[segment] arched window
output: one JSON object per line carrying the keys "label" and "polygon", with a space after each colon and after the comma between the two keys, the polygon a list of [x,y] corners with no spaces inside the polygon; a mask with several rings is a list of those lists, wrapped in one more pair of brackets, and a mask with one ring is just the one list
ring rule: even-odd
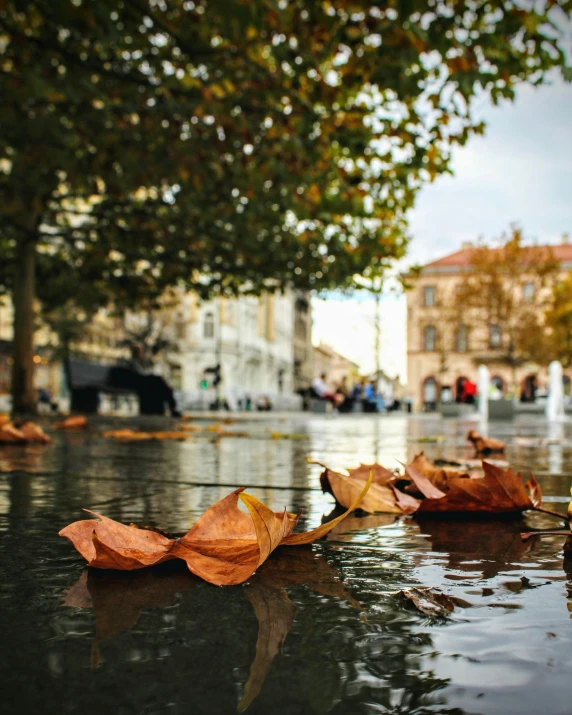
{"label": "arched window", "polygon": [[214,338],[214,318],[213,313],[209,312],[205,314],[203,328],[203,334],[204,338]]}
{"label": "arched window", "polygon": [[491,324],[489,328],[489,346],[492,348],[500,348],[502,344],[502,332],[501,327],[497,324]]}
{"label": "arched window", "polygon": [[426,351],[434,351],[436,347],[436,329],[434,325],[425,326],[423,334],[423,349]]}
{"label": "arched window", "polygon": [[468,327],[464,324],[460,324],[457,329],[455,338],[456,348],[456,352],[466,352],[468,349]]}

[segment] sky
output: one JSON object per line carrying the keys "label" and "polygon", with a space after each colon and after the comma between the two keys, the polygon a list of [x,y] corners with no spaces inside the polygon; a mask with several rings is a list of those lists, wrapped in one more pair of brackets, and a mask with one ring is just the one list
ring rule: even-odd
{"label": "sky", "polygon": [[[410,232],[412,236],[406,264],[423,264],[459,249],[464,241],[473,241],[480,237],[490,242],[508,231],[512,223],[518,223],[528,238],[544,243],[560,243],[564,233],[572,238],[572,86],[556,78],[552,84],[536,88],[527,86],[519,89],[516,101],[495,107],[484,101],[476,109],[488,125],[484,137],[473,137],[466,146],[454,150],[452,165],[455,175],[441,177],[420,191],[415,208],[410,212]],[[313,303],[314,343],[324,342],[357,363],[365,374],[375,366],[374,342],[374,302],[364,297],[350,298],[334,293],[325,300],[314,298]],[[404,296],[387,295],[382,298],[382,328],[380,365],[390,376],[399,375],[403,383],[406,379],[406,309]]]}

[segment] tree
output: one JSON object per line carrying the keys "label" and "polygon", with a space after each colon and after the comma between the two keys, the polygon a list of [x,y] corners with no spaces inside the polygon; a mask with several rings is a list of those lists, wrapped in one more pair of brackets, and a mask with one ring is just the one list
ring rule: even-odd
{"label": "tree", "polygon": [[560,361],[565,369],[572,367],[572,273],[568,273],[564,280],[557,282],[554,286],[551,295],[548,300],[545,312],[542,318],[541,325],[542,332],[537,334],[537,338],[534,342],[535,347],[541,349],[542,356],[533,353],[536,361],[540,363],[540,358],[544,358],[545,363],[555,360]]}
{"label": "tree", "polygon": [[502,238],[501,245],[497,247],[489,247],[483,244],[476,245],[471,254],[471,264],[459,287],[459,305],[465,306],[465,322],[469,324],[475,334],[481,337],[475,361],[485,363],[503,363],[510,367],[512,374],[512,388],[516,391],[516,369],[530,360],[544,365],[547,359],[546,344],[542,339],[542,316],[560,271],[560,266],[549,246],[524,245],[522,231],[518,228],[513,228],[511,234]]}
{"label": "tree", "polygon": [[405,253],[407,213],[421,184],[448,170],[450,149],[484,127],[472,116],[471,100],[485,92],[495,101],[513,98],[515,85],[528,81],[540,83],[551,69],[565,65],[559,14],[570,11],[572,2],[547,2],[546,11],[524,10],[507,0],[494,13],[486,0],[455,3],[391,2],[382,8],[368,1],[260,0],[7,0],[0,6],[0,89],[3,99],[0,165],[2,284],[12,295],[15,311],[13,395],[15,410],[33,410],[33,336],[35,296],[42,299],[43,279],[36,280],[40,256],[53,272],[96,282],[105,300],[128,306],[155,300],[167,286],[180,282],[203,293],[262,291],[271,277],[273,286],[330,287],[348,284],[369,266],[384,267]]}

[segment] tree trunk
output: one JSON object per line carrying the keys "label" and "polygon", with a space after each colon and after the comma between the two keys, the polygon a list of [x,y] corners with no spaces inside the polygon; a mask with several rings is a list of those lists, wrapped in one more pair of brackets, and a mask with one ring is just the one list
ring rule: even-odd
{"label": "tree trunk", "polygon": [[13,294],[14,319],[12,384],[12,414],[35,414],[37,410],[37,401],[34,386],[34,317],[36,242],[32,240],[25,240],[22,244],[19,254],[15,275]]}

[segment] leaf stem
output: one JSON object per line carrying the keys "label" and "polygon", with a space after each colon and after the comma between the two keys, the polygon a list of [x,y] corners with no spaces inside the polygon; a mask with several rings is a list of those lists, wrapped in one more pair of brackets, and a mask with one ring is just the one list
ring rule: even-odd
{"label": "leaf stem", "polygon": [[532,509],[539,512],[554,516],[560,519],[565,521],[569,521],[570,517],[564,514],[538,506],[533,506]]}

